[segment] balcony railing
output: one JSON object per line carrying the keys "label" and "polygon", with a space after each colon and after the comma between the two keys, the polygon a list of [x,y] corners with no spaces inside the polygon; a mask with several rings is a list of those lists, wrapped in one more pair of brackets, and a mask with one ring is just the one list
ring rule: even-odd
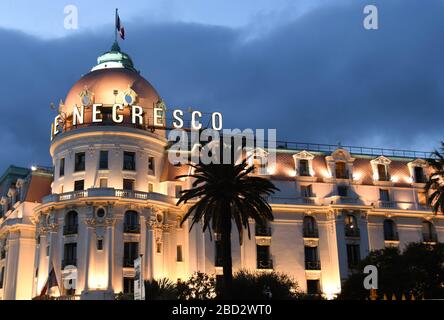
{"label": "balcony railing", "polygon": [[319,233],[317,228],[313,228],[303,227],[303,237],[306,238],[319,238]]}
{"label": "balcony railing", "polygon": [[273,269],[273,260],[271,259],[261,259],[257,261],[257,269]]}
{"label": "balcony railing", "polygon": [[356,238],[360,237],[360,229],[357,227],[353,225],[346,225],[345,230],[345,236],[347,237],[351,237]]}
{"label": "balcony railing", "polygon": [[62,262],[62,268],[64,268],[69,265],[76,266],[77,266],[77,259],[73,258],[68,258],[70,259],[63,259]]}
{"label": "balcony railing", "polygon": [[124,223],[124,233],[128,233],[139,234],[140,232],[140,224],[134,224]]}
{"label": "balcony railing", "polygon": [[110,188],[92,188],[80,191],[76,191],[58,194],[52,194],[47,196],[43,198],[42,202],[45,204],[53,202],[60,202],[74,200],[82,198],[95,197],[113,197],[134,199],[141,200],[152,200],[166,202],[170,203],[174,203],[174,199],[166,195],[158,193],[152,192],[146,192],[125,190]]}
{"label": "balcony railing", "polygon": [[269,227],[264,227],[260,226],[262,227],[256,227],[255,230],[255,235],[258,236],[271,236],[271,228]]}
{"label": "balcony railing", "polygon": [[320,261],[305,261],[305,270],[321,270],[321,265]]}
{"label": "balcony railing", "polygon": [[78,226],[77,224],[75,225],[67,225],[63,226],[63,235],[73,235],[78,233]]}
{"label": "balcony railing", "polygon": [[437,239],[437,234],[435,233],[423,233],[423,241],[429,243],[433,243],[437,242],[438,238]]}

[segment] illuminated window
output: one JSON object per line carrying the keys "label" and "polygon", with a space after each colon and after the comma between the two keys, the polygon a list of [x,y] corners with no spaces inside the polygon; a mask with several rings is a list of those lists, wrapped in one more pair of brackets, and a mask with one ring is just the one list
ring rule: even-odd
{"label": "illuminated window", "polygon": [[389,181],[389,177],[387,165],[383,164],[378,164],[377,166],[379,181]]}
{"label": "illuminated window", "polygon": [[299,159],[299,175],[302,176],[310,176],[309,163],[309,161],[305,159],[301,159],[300,161]]}
{"label": "illuminated window", "polygon": [[85,169],[85,153],[83,152],[79,153],[76,153],[75,156],[75,166],[74,170],[75,172],[84,171]]}
{"label": "illuminated window", "polygon": [[99,180],[100,186],[100,188],[107,188],[108,186],[108,179],[104,178],[102,178]]}
{"label": "illuminated window", "polygon": [[336,178],[341,179],[348,179],[348,175],[347,173],[346,166],[345,162],[336,162],[335,167],[335,174]]}
{"label": "illuminated window", "polygon": [[177,255],[176,259],[178,262],[182,262],[183,261],[182,250],[182,245],[177,245],[177,250],[176,257]]}
{"label": "illuminated window", "polygon": [[153,183],[148,183],[148,192],[153,192],[154,188],[154,187]]}

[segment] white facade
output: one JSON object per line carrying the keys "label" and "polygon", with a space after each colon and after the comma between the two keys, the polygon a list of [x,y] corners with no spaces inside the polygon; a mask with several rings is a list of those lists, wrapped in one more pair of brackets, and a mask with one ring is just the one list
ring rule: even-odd
{"label": "white facade", "polygon": [[[164,131],[105,123],[75,127],[71,122],[72,104],[87,91],[93,93],[95,103],[112,104],[124,90],[133,89],[136,100],[145,110],[148,118],[158,97],[153,88],[134,70],[126,69],[117,75],[112,63],[108,66],[101,59],[101,67],[88,74],[75,85],[61,108],[68,120],[59,134],[52,139],[50,150],[54,168],[52,193],[33,206],[32,220],[18,237],[28,251],[26,262],[8,260],[7,267],[26,277],[17,281],[19,285],[29,290],[24,295],[11,297],[0,290],[2,299],[34,297],[43,292],[53,267],[61,291],[50,291],[55,295],[77,295],[84,299],[111,299],[118,292],[130,292],[134,275],[133,260],[142,253],[144,278],[187,279],[195,270],[218,275],[222,270],[217,265],[215,242],[197,226],[190,231],[188,223],[180,227],[179,222],[187,208],[175,206],[178,190],[189,188],[188,179],[176,180],[175,176],[188,173],[187,168],[169,164]],[[405,247],[408,243],[422,241],[435,242],[444,238],[443,218],[433,214],[423,203],[423,178],[427,173],[425,162],[410,156],[383,157],[373,153],[351,153],[340,147],[333,151],[311,151],[309,147],[281,148],[277,150],[276,165],[266,176],[281,190],[270,198],[275,220],[265,228],[258,228],[256,236],[254,223],[249,224],[254,233],[251,239],[244,235],[245,242],[240,246],[235,231],[232,238],[233,270],[246,269],[262,272],[273,270],[286,273],[295,278],[302,290],[312,292],[318,290],[330,298],[341,291],[341,283],[350,273],[357,261],[373,250],[391,246]],[[77,271],[77,283],[72,291],[63,284],[65,266],[74,266]],[[8,255],[16,256],[14,232],[9,233]]]}

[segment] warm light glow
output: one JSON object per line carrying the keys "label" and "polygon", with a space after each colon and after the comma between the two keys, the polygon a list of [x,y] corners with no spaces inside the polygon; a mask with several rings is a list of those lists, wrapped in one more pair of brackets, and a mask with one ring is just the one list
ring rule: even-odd
{"label": "warm light glow", "polygon": [[376,173],[373,173],[373,180],[377,181],[379,178],[379,177],[378,173],[374,172]]}
{"label": "warm light glow", "polygon": [[330,300],[335,299],[340,292],[340,288],[332,283],[328,283],[323,286],[323,295],[325,299]]}
{"label": "warm light glow", "polygon": [[322,170],[321,173],[325,178],[330,178],[332,177],[331,173],[326,170]]}
{"label": "warm light glow", "polygon": [[288,170],[287,172],[288,176],[293,177],[297,176],[296,175],[296,171],[294,170]]}
{"label": "warm light glow", "polygon": [[359,181],[362,177],[362,173],[360,172],[355,172],[357,173],[353,173],[353,180],[355,181]]}
{"label": "warm light glow", "polygon": [[32,171],[36,171],[37,169],[38,168],[34,165],[32,165],[31,168]]}
{"label": "warm light glow", "polygon": [[271,166],[267,168],[267,172],[270,176],[271,175],[275,174],[276,170],[276,166]]}
{"label": "warm light glow", "polygon": [[391,179],[392,182],[397,183],[399,180],[399,176],[392,176]]}
{"label": "warm light glow", "polygon": [[406,182],[410,184],[411,183],[413,183],[413,178],[412,177],[408,177],[404,180],[406,180]]}
{"label": "warm light glow", "polygon": [[92,289],[104,289],[106,288],[107,280],[106,274],[98,273],[99,274],[94,274],[89,280],[89,287]]}

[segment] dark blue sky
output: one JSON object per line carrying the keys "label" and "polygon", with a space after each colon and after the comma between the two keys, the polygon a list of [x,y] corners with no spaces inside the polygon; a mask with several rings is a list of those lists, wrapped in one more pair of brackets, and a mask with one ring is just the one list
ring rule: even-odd
{"label": "dark blue sky", "polygon": [[[443,75],[444,67],[444,1],[438,0],[396,0],[370,1],[379,8],[379,30],[369,31],[362,27],[364,5],[371,2],[358,0],[302,1],[247,1],[241,5],[234,1],[201,2],[196,0],[183,7],[184,1],[165,1],[165,6],[154,0],[152,7],[143,6],[143,2],[127,1],[119,7],[128,38],[121,44],[122,50],[130,54],[137,68],[157,89],[169,106],[185,108],[191,106],[204,111],[221,111],[224,116],[224,126],[232,128],[277,128],[280,140],[389,147],[428,150],[437,146],[444,137],[443,123],[444,107]],[[48,104],[62,100],[71,86],[94,65],[98,55],[110,48],[113,39],[112,8],[120,1],[112,1],[106,11],[99,4],[90,5],[85,1],[79,1],[79,30],[63,31],[63,0],[58,3],[43,1],[42,8],[6,0],[0,11],[0,94],[1,98],[0,137],[1,147],[0,172],[10,164],[28,166],[32,164],[49,165],[49,127],[54,115]],[[105,19],[104,12],[110,11],[111,18]]]}

